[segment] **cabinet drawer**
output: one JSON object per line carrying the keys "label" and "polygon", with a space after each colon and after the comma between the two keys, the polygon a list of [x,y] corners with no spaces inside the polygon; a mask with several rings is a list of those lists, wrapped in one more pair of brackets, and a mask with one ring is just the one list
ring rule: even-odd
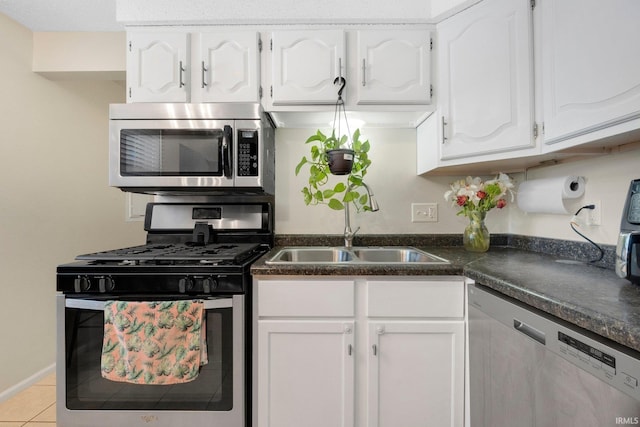
{"label": "cabinet drawer", "polygon": [[424,317],[431,318],[436,317],[459,318],[464,316],[464,281],[449,280],[451,281],[371,281],[367,283],[367,316],[372,317]]}
{"label": "cabinet drawer", "polygon": [[284,280],[258,281],[258,316],[263,317],[267,316],[290,317],[353,317],[355,309],[354,294],[354,281]]}

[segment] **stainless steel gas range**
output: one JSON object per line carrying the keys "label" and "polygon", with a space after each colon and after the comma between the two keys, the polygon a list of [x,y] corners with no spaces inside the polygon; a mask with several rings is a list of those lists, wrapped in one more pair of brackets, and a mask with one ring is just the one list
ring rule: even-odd
{"label": "stainless steel gas range", "polygon": [[[182,199],[178,202],[148,204],[145,218],[146,245],[77,256],[76,261],[57,268],[57,423],[61,426],[172,426],[181,425],[221,427],[242,427],[250,425],[251,341],[251,286],[250,265],[273,246],[273,197],[253,195],[199,198],[197,202]],[[129,302],[158,304],[195,300],[203,305],[202,329],[208,363],[200,367],[194,380],[169,385],[161,381],[142,384],[129,381],[113,381],[104,375],[106,338],[107,308]],[[134,330],[141,335],[142,342],[130,344],[134,352],[136,345],[144,351],[145,335],[149,330],[155,333],[167,324],[154,324],[157,318],[144,313],[139,323],[118,324],[124,335]],[[150,362],[144,379],[161,379],[162,372],[151,371]],[[127,363],[139,353],[127,352]]]}

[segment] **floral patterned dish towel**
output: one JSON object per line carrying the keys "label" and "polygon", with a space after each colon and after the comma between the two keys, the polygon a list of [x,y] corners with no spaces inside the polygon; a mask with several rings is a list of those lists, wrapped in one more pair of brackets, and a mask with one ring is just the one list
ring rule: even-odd
{"label": "floral patterned dish towel", "polygon": [[105,306],[104,317],[104,335],[101,365],[102,377],[114,381],[141,384],[176,384],[192,381],[199,375],[200,367],[208,363],[204,304],[202,300],[182,300],[176,301],[141,302],[125,301],[108,301]]}

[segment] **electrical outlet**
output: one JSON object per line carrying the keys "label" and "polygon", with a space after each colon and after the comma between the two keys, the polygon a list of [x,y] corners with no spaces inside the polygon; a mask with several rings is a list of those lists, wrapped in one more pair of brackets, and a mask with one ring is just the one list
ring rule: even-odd
{"label": "electrical outlet", "polygon": [[438,222],[438,203],[411,203],[411,221],[415,223],[416,222]]}
{"label": "electrical outlet", "polygon": [[586,204],[592,204],[596,207],[593,209],[584,209],[583,211],[586,215],[586,222],[585,220],[587,226],[597,226],[601,225],[602,218],[601,209],[601,200],[597,200]]}

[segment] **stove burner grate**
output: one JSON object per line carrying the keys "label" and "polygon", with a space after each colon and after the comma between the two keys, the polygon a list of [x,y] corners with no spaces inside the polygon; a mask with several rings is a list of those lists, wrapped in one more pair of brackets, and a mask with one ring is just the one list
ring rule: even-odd
{"label": "stove burner grate", "polygon": [[160,265],[191,264],[200,264],[209,265],[238,263],[252,254],[261,245],[241,243],[237,244],[217,244],[202,246],[197,246],[186,244],[151,244],[81,255],[77,256],[76,259],[104,263],[119,263],[119,265],[137,265],[141,263],[152,263]]}

